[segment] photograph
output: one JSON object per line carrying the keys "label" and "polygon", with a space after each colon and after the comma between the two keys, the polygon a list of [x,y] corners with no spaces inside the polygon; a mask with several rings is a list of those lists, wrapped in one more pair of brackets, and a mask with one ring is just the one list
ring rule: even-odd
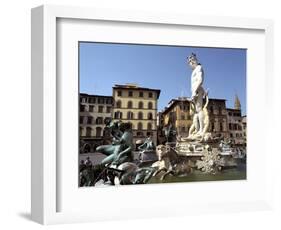
{"label": "photograph", "polygon": [[246,96],[247,68],[247,49],[226,47],[206,47],[170,45],[110,43],[86,41],[78,41],[78,83],[79,87],[78,104],[79,146],[78,159],[79,187],[102,187],[122,185],[129,185],[233,180],[247,180],[247,100]]}

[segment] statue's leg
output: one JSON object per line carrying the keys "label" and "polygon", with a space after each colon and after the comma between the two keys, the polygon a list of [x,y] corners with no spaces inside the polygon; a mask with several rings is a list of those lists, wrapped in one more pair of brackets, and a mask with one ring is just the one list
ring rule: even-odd
{"label": "statue's leg", "polygon": [[167,172],[167,169],[165,168],[161,168],[159,169],[153,173],[153,176],[157,176],[160,172],[165,171],[163,172]]}
{"label": "statue's leg", "polygon": [[172,175],[174,176],[175,175],[173,171],[170,170],[168,171],[164,174],[162,175],[160,179],[161,181],[165,179],[167,175],[171,174]]}
{"label": "statue's leg", "polygon": [[102,153],[103,154],[109,156],[113,153],[114,153],[116,146],[110,145],[101,145],[103,146],[99,146],[96,148],[96,152]]}
{"label": "statue's leg", "polygon": [[195,134],[196,133],[198,132],[200,127],[199,128],[198,115],[197,113],[195,114],[194,114],[193,118],[193,122],[195,130]]}
{"label": "statue's leg", "polygon": [[200,126],[199,133],[202,134],[203,134],[204,126],[204,113],[202,109],[198,114],[199,126]]}
{"label": "statue's leg", "polygon": [[102,164],[107,164],[111,163],[116,160],[117,156],[118,156],[118,152],[120,152],[121,146],[122,145],[117,145],[111,146],[113,145],[107,145],[110,146],[103,151],[105,151],[105,155],[108,154],[109,156],[105,158],[102,162]]}
{"label": "statue's leg", "polygon": [[113,162],[115,160],[116,156],[115,157],[112,153],[112,155],[108,156],[104,159],[102,160],[101,164],[106,165],[104,164],[109,164]]}
{"label": "statue's leg", "polygon": [[196,111],[198,115],[198,120],[199,126],[198,130],[199,134],[202,134],[204,129],[204,121],[203,104],[203,98],[204,92],[203,90],[199,90],[198,93],[198,97],[196,103]]}
{"label": "statue's leg", "polygon": [[119,164],[126,162],[130,162],[133,161],[132,150],[132,149],[133,148],[129,147],[124,150],[120,152],[118,151],[116,159],[116,162]]}

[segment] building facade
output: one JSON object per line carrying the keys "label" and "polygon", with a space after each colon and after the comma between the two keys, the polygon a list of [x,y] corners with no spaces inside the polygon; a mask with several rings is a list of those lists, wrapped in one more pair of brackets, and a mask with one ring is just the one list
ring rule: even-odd
{"label": "building facade", "polygon": [[[246,143],[246,130],[245,132],[246,126],[246,119],[243,119],[241,112],[241,106],[240,101],[237,95],[236,94],[235,99],[234,108],[227,108],[227,116],[229,132],[229,137],[232,141],[233,144],[240,145],[245,145]],[[244,121],[244,125],[243,123]]]}
{"label": "building facade", "polygon": [[227,119],[227,115],[226,104],[224,99],[220,99],[210,98],[209,101],[207,108],[209,113],[209,132],[211,132],[214,137],[224,138],[228,138],[229,137],[229,133]]}
{"label": "building facade", "polygon": [[91,95],[87,94],[80,94],[80,110],[79,114],[80,140],[90,144],[93,150],[97,145],[102,144],[104,136],[104,131],[106,120],[110,120],[112,116],[113,100],[112,96]]}
{"label": "building facade", "polygon": [[162,118],[159,118],[159,123],[163,123],[161,125],[162,130],[166,125],[172,124],[173,128],[177,131],[177,135],[184,136],[188,136],[188,133],[190,128],[192,124],[192,118],[190,109],[190,101],[188,98],[184,97],[178,97],[180,98],[173,99],[169,102],[167,107],[165,107],[163,111],[161,113]]}
{"label": "building facade", "polygon": [[114,101],[113,114],[113,120],[127,122],[131,123],[133,133],[134,137],[134,143],[138,140],[142,141],[150,135],[155,145],[157,138],[157,123],[156,125],[157,117],[157,104],[160,93],[160,90],[156,89],[144,88],[134,84],[127,84],[125,85],[115,85],[113,88],[113,97]]}
{"label": "building facade", "polygon": [[[179,97],[181,98],[172,99],[169,103],[161,113],[162,118],[158,119],[160,124],[162,122],[163,127],[171,123],[176,130],[178,135],[183,136],[188,136],[190,128],[193,122],[192,120],[193,118],[191,108],[191,102],[189,98],[183,97]],[[210,99],[207,107],[209,114],[209,131],[215,136],[223,138],[228,137],[227,116],[226,109],[225,100],[221,99]]]}

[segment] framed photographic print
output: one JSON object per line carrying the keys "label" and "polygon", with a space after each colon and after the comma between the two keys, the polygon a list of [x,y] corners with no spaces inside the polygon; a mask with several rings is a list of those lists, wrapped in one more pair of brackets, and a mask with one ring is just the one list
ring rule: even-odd
{"label": "framed photographic print", "polygon": [[[72,7],[42,6],[32,10],[32,219],[43,224],[71,222],[181,215],[195,213],[255,210],[271,208],[270,139],[262,133],[270,132],[271,126],[261,126],[260,122],[271,118],[263,108],[273,108],[274,104],[271,87],[274,82],[272,71],[272,24],[271,20],[210,17],[201,17],[186,15],[152,14],[137,12],[104,11]],[[107,207],[118,207],[118,212]],[[257,126],[260,130],[255,132]]]}

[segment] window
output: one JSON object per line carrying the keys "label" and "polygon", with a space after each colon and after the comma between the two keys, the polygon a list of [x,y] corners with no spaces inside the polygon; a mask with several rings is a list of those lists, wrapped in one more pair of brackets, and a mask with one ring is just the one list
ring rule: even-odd
{"label": "window", "polygon": [[153,133],[152,132],[147,132],[147,136],[151,136],[149,137],[153,136]]}
{"label": "window", "polygon": [[122,105],[120,100],[118,100],[116,104],[117,109],[118,108],[121,108],[121,104]]}
{"label": "window", "polygon": [[132,118],[133,120],[133,112],[130,112],[130,110],[127,114],[127,119],[131,120]]}
{"label": "window", "polygon": [[143,92],[139,92],[139,97],[143,97]]}
{"label": "window", "polygon": [[151,92],[149,92],[149,98],[152,98],[153,97],[153,93]]}
{"label": "window", "polygon": [[138,114],[138,119],[142,120],[143,118],[143,114],[144,113],[140,112]]}
{"label": "window", "polygon": [[103,123],[106,124],[110,123],[111,119],[111,117],[108,117],[104,118],[104,119]]}
{"label": "window", "polygon": [[229,130],[232,130],[232,126],[230,122],[229,125]]}
{"label": "window", "polygon": [[152,113],[148,113],[148,119],[151,120],[153,119],[153,114]]}
{"label": "window", "polygon": [[98,108],[98,112],[101,113],[103,113],[103,106],[99,106]]}
{"label": "window", "polygon": [[87,127],[86,130],[86,136],[89,137],[90,137],[92,132],[92,128],[91,127]]}
{"label": "window", "polygon": [[223,131],[223,123],[220,123],[220,131]]}
{"label": "window", "polygon": [[133,105],[132,101],[128,101],[128,108],[132,108],[133,106]]}
{"label": "window", "polygon": [[143,137],[143,132],[137,132],[137,136],[139,137]]}
{"label": "window", "polygon": [[86,106],[84,105],[80,105],[80,112],[85,112],[86,108]]}
{"label": "window", "polygon": [[87,102],[87,98],[85,96],[83,99],[82,97],[82,102],[85,103]]}
{"label": "window", "polygon": [[93,117],[89,116],[87,119],[87,124],[92,124],[93,122]]}
{"label": "window", "polygon": [[139,122],[137,128],[139,129],[137,130],[142,130],[143,128],[143,126],[141,122]]}
{"label": "window", "polygon": [[213,114],[213,106],[210,106],[210,113]]}
{"label": "window", "polygon": [[110,98],[106,99],[106,104],[112,104],[112,100],[113,99]]}
{"label": "window", "polygon": [[139,107],[138,105],[139,109],[143,109],[143,102],[141,100],[139,103]]}
{"label": "window", "polygon": [[104,98],[98,98],[98,104],[103,104],[104,102]]}
{"label": "window", "polygon": [[79,118],[80,122],[80,124],[83,124],[84,118],[83,116],[80,116],[80,120]]}
{"label": "window", "polygon": [[95,106],[91,105],[89,107],[89,112],[93,112],[94,111],[94,107]]}
{"label": "window", "polygon": [[98,117],[96,120],[96,124],[103,124],[103,118],[102,117]]}
{"label": "window", "polygon": [[149,102],[148,105],[148,109],[153,109],[153,105],[152,102]]}
{"label": "window", "polygon": [[149,123],[147,125],[147,130],[152,130],[152,125],[153,124]]}
{"label": "window", "polygon": [[122,112],[118,111],[114,113],[114,118],[117,119],[122,119]]}
{"label": "window", "polygon": [[102,132],[102,128],[101,127],[97,127],[96,130],[96,135],[97,137],[101,137]]}
{"label": "window", "polygon": [[129,97],[133,97],[133,92],[131,91],[129,91],[128,94]]}
{"label": "window", "polygon": [[92,104],[96,103],[96,98],[95,97],[91,97],[90,99],[89,97],[89,103],[93,103]]}
{"label": "window", "polygon": [[106,108],[106,113],[111,113],[111,108],[112,107],[108,106]]}
{"label": "window", "polygon": [[218,114],[222,114],[222,110],[220,106],[218,108]]}
{"label": "window", "polygon": [[132,123],[130,122],[128,122],[128,123],[130,127],[130,129],[133,129],[134,127]]}
{"label": "window", "polygon": [[117,91],[117,96],[122,96],[122,91]]}
{"label": "window", "polygon": [[84,128],[80,127],[80,136],[84,135],[83,134],[83,129]]}
{"label": "window", "polygon": [[185,120],[185,116],[183,115],[181,115],[181,120]]}

